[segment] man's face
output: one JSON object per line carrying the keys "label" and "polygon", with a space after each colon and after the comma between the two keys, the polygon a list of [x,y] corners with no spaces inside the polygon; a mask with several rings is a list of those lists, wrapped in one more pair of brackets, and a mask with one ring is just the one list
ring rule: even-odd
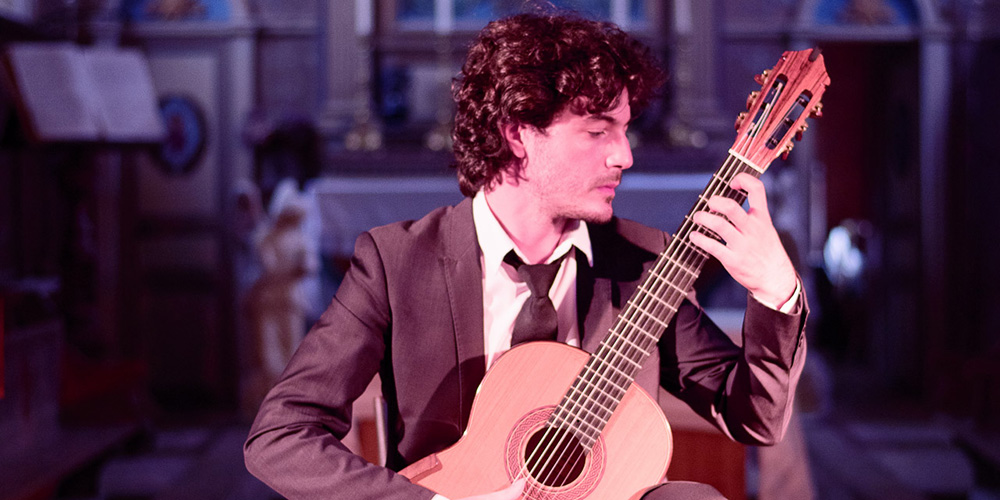
{"label": "man's face", "polygon": [[631,166],[633,159],[626,132],[631,115],[627,92],[623,92],[614,108],[599,114],[578,114],[568,108],[557,114],[551,125],[544,130],[526,126],[522,134],[525,150],[520,181],[538,203],[540,215],[557,219],[580,219],[592,222],[607,222],[612,216],[612,202],[623,171]]}

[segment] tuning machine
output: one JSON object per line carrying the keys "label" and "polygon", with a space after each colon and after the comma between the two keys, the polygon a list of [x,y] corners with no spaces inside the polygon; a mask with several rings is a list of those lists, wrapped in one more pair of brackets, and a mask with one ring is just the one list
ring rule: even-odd
{"label": "tuning machine", "polygon": [[800,141],[802,140],[803,134],[807,131],[808,127],[808,123],[803,123],[796,132],[795,135],[795,140]]}
{"label": "tuning machine", "polygon": [[738,132],[743,122],[749,114],[745,112],[741,112],[737,117],[734,127]]}
{"label": "tuning machine", "polygon": [[787,160],[787,159],[794,147],[794,143],[791,141],[789,141],[781,154],[781,156],[783,160]]}

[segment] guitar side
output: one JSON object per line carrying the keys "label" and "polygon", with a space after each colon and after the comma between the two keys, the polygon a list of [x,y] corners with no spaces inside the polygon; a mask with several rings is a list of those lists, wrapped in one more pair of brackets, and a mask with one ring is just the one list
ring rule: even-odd
{"label": "guitar side", "polygon": [[[524,464],[526,443],[532,433],[542,426],[553,407],[559,404],[590,355],[581,350],[556,342],[536,342],[518,346],[501,356],[485,377],[474,401],[468,427],[464,435],[454,446],[412,464],[400,472],[412,481],[451,498],[459,498],[499,490],[509,485]],[[609,421],[600,439],[586,459],[578,478],[564,485],[551,488],[530,480],[527,489],[536,491],[537,497],[555,500],[588,499],[628,499],[663,480],[669,463],[672,443],[669,425],[656,402],[638,386],[632,385]]]}

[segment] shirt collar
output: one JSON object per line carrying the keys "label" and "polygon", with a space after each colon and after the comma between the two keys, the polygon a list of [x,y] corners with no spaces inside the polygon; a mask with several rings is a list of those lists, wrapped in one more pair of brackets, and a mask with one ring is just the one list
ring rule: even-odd
{"label": "shirt collar", "polygon": [[[523,258],[523,254],[515,245],[494,215],[487,202],[484,193],[481,189],[473,198],[473,218],[479,244],[484,260],[484,271],[489,274],[499,269],[504,258],[509,251],[513,249]],[[584,253],[590,266],[593,267],[593,252],[586,222],[576,220],[568,225],[551,256],[549,261],[562,257],[575,246]]]}

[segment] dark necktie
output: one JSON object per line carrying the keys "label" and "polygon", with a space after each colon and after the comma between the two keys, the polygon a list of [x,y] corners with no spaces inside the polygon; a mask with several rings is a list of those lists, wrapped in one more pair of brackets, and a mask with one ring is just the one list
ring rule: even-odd
{"label": "dark necktie", "polygon": [[526,283],[531,293],[515,320],[511,343],[512,347],[522,342],[546,340],[555,340],[558,327],[558,319],[557,314],[548,294],[559,268],[562,258],[548,264],[525,265],[512,249],[505,257],[504,261],[515,269],[520,279]]}

